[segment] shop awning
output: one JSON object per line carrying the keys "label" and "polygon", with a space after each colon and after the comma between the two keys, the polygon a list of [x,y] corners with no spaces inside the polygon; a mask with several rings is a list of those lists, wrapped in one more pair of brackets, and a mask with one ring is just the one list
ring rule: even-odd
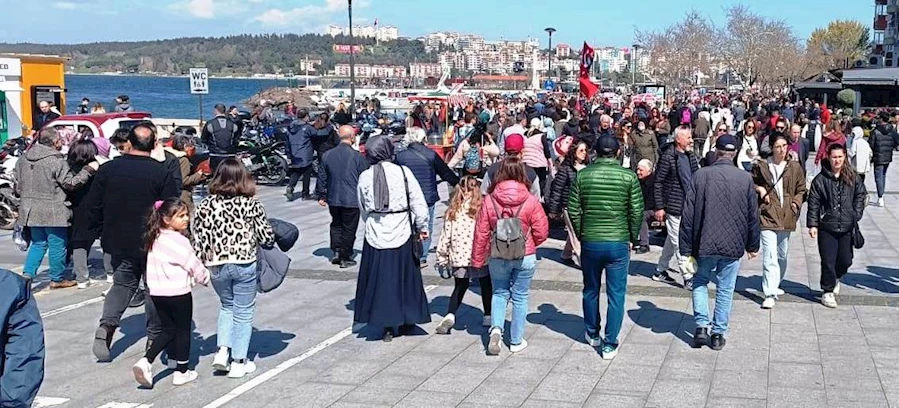
{"label": "shop awning", "polygon": [[899,68],[879,68],[875,69],[865,69],[843,70],[842,81],[843,85],[869,85],[896,86],[899,79]]}
{"label": "shop awning", "polygon": [[23,92],[24,90],[20,88],[18,82],[10,81],[0,80],[0,91],[7,92]]}

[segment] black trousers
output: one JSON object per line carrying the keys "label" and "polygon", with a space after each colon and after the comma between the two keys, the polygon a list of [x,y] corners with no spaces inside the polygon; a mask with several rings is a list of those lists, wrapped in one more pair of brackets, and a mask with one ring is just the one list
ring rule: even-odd
{"label": "black trousers", "polygon": [[545,195],[545,191],[547,190],[546,182],[548,175],[548,167],[537,167],[533,169],[537,175],[540,183],[541,195]]}
{"label": "black trousers", "polygon": [[214,156],[210,155],[209,157],[210,165],[210,169],[214,175],[217,168],[221,163],[227,159],[236,157],[235,155],[221,156],[217,156],[219,155]]}
{"label": "black trousers", "polygon": [[162,331],[154,340],[148,342],[148,348],[144,356],[152,363],[163,350],[167,350],[169,359],[182,363],[188,362],[189,358],[191,339],[191,326],[193,306],[192,295],[189,293],[184,295],[170,297],[150,296],[155,304],[161,325]]}
{"label": "black trousers", "polygon": [[[470,279],[466,278],[454,278],[455,284],[448,307],[448,313],[455,314],[457,311],[470,285]],[[491,279],[489,275],[485,277],[479,278],[479,282],[484,312],[485,316],[490,315],[491,311],[493,291]]]}
{"label": "black trousers", "polygon": [[853,249],[851,240],[852,232],[838,233],[832,232],[819,228],[817,239],[821,261],[821,274],[820,283],[823,293],[832,292],[836,285],[837,281],[846,274],[853,261]]}
{"label": "black trousers", "polygon": [[301,176],[302,178],[302,187],[301,196],[306,197],[310,195],[310,185],[312,169],[311,165],[303,167],[292,167],[288,170],[290,174],[287,189],[292,194]]}
{"label": "black trousers", "polygon": [[[100,320],[101,325],[114,329],[119,327],[122,315],[128,307],[145,273],[146,267],[146,257],[125,257],[113,255],[111,264],[114,269],[113,278],[113,285],[105,297],[102,316]],[[148,345],[152,343],[163,330],[152,298],[147,295],[145,305],[145,313]]]}
{"label": "black trousers", "polygon": [[360,216],[360,212],[359,208],[330,206],[329,209],[332,219],[330,226],[330,242],[332,250],[340,260],[351,260],[354,253],[353,246],[356,239],[356,232],[358,227]]}

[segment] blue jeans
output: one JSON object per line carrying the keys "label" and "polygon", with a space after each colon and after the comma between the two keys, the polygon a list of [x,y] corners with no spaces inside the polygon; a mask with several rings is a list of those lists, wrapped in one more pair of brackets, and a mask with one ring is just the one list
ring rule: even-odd
{"label": "blue jeans", "polygon": [[587,335],[591,338],[598,338],[601,320],[599,308],[599,293],[603,269],[606,274],[606,291],[608,302],[604,342],[614,345],[618,345],[618,337],[623,323],[625,298],[629,266],[630,252],[627,242],[583,242],[582,247],[582,269],[584,282],[583,297],[584,318]]}
{"label": "blue jeans", "polygon": [[510,328],[510,343],[514,345],[521,344],[523,335],[524,326],[528,310],[528,300],[530,284],[536,270],[536,255],[529,255],[520,260],[514,260],[490,259],[489,264],[490,275],[493,287],[493,293],[491,311],[492,315],[492,328],[497,328],[501,330],[504,328],[507,304],[511,298],[513,308]]}
{"label": "blue jeans", "polygon": [[434,230],[435,208],[436,204],[428,207],[429,215],[428,228],[429,234],[428,238],[422,241],[423,251],[422,260],[421,258],[422,263],[426,263],[429,251],[435,231]]}
{"label": "blue jeans", "polygon": [[251,338],[257,286],[257,279],[256,262],[248,264],[227,264],[210,267],[212,284],[221,301],[221,307],[217,325],[217,346],[222,347],[227,347],[231,349],[231,359],[236,360],[242,360],[247,358],[248,348]]}
{"label": "blue jeans", "polygon": [[884,194],[885,188],[885,179],[887,171],[889,164],[885,164],[881,165],[875,165],[874,170],[875,182],[877,193],[878,198],[882,198]]}
{"label": "blue jeans", "polygon": [[725,334],[728,328],[728,322],[731,309],[736,279],[740,268],[740,259],[717,257],[706,257],[697,259],[697,271],[693,279],[692,299],[694,314],[694,320],[698,328],[708,327],[710,323],[709,314],[709,305],[708,284],[712,277],[713,272],[717,269],[717,277],[716,296],[714,316],[714,322],[711,322],[711,333],[716,334]]}
{"label": "blue jeans", "polygon": [[66,261],[67,243],[68,236],[66,227],[30,227],[32,241],[29,248],[23,270],[26,275],[34,278],[36,275],[45,255],[49,252],[49,273],[52,282],[60,282],[64,280],[64,273]]}

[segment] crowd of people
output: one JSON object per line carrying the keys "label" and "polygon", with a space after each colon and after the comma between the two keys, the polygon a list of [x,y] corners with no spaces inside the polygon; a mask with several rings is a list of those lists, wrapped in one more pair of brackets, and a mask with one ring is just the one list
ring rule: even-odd
{"label": "crowd of people", "polygon": [[[821,250],[821,304],[836,308],[841,279],[852,264],[853,250],[864,244],[859,225],[868,200],[863,177],[874,170],[878,205],[882,205],[884,179],[897,141],[897,115],[869,112],[856,117],[807,101],[795,104],[780,98],[747,95],[731,99],[724,95],[655,107],[629,103],[617,109],[606,100],[555,97],[508,99],[485,97],[459,107],[418,105],[407,118],[408,127],[400,142],[386,135],[367,138],[364,155],[357,150],[359,134],[345,110],[313,117],[304,109],[295,111],[287,147],[291,165],[288,200],[301,179],[301,196],[330,209],[331,262],[343,269],[355,266],[353,245],[361,221],[364,238],[355,298],[354,322],[379,329],[385,343],[432,320],[421,271],[434,251],[439,274],[454,281],[454,289],[437,333],[450,335],[460,306],[473,278],[479,282],[488,337],[486,354],[499,355],[506,337],[510,352],[524,352],[529,290],[537,268],[537,248],[548,238],[551,223],[563,224],[568,234],[561,261],[582,270],[585,341],[610,360],[618,353],[631,253],[648,254],[650,231],[667,230],[653,279],[691,290],[695,324],[694,347],[724,348],[735,284],[743,257],[763,259],[762,308],[774,308],[786,273],[789,237],[798,227],[802,204],[808,203],[805,225]],[[199,137],[210,148],[210,168],[202,171],[187,160],[196,141],[182,134],[163,145],[151,124],[142,123],[109,137],[64,139],[53,127],[43,129],[16,168],[17,189],[22,201],[18,225],[31,236],[23,274],[31,281],[48,253],[52,289],[89,286],[86,253],[98,237],[111,283],[91,348],[99,362],[111,361],[110,344],[123,314],[143,285],[146,289],[147,349],[132,370],[137,383],[152,388],[154,361],[166,352],[176,386],[194,381],[198,374],[188,367],[193,286],[211,284],[221,303],[213,369],[238,379],[256,370],[248,355],[259,276],[258,248],[273,248],[280,237],[256,196],[255,181],[235,155],[239,128],[221,104]],[[5,289],[16,293],[18,318],[31,321],[32,335],[41,329],[28,282],[3,275]],[[454,153],[445,160],[425,144],[435,131],[452,134]],[[441,231],[434,231],[439,181],[452,187]],[[604,271],[608,303],[603,330],[598,297]],[[208,182],[208,196],[194,204],[192,186]],[[717,279],[714,314],[709,313],[708,282]],[[354,119],[365,121],[378,114],[373,101]],[[313,157],[320,161],[314,191],[310,180]],[[811,150],[816,149],[814,177],[806,176]],[[70,252],[77,281],[64,276]],[[8,352],[42,354],[19,345]],[[23,399],[37,391],[17,384]],[[506,309],[511,301],[511,322],[506,336]],[[112,147],[121,155],[109,159]]]}

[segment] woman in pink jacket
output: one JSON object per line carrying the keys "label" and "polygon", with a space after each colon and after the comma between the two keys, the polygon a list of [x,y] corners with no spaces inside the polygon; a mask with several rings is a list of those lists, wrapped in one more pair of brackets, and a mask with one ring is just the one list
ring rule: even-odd
{"label": "woman in pink jacket", "polygon": [[[528,307],[528,298],[530,283],[536,270],[536,248],[548,238],[548,224],[547,217],[538,198],[529,192],[530,183],[524,166],[518,157],[506,157],[501,163],[495,180],[492,184],[478,214],[473,249],[472,267],[481,267],[488,263],[493,287],[491,327],[487,355],[498,355],[500,351],[507,304],[511,297],[512,311],[510,342],[510,351],[514,353],[524,350],[527,346],[523,333]],[[498,218],[520,218],[522,232],[525,238],[524,258],[510,260],[491,257],[494,242],[493,233],[496,229]]]}

